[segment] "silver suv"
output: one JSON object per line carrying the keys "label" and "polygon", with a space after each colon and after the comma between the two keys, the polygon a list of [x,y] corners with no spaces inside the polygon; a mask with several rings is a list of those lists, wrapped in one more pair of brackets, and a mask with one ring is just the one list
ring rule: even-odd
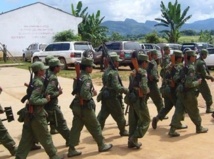
{"label": "silver suv", "polygon": [[34,43],[30,44],[24,51],[23,49],[23,56],[22,54],[23,60],[24,61],[30,61],[31,59],[31,58],[35,52],[39,52],[43,50],[44,50],[44,49],[47,45],[48,44],[38,43]]}
{"label": "silver suv", "polygon": [[[31,60],[32,62],[39,61],[45,62],[45,57],[48,55],[53,55],[53,56],[58,58],[63,65],[64,63],[63,69],[67,69],[67,67],[72,65],[77,61],[79,61],[80,63],[82,56],[83,58],[83,52],[88,49],[94,50],[93,49],[92,44],[86,41],[73,41],[71,42],[58,42],[52,43],[47,46],[44,51],[34,53],[32,58]],[[92,55],[91,55],[92,57],[94,56]]]}

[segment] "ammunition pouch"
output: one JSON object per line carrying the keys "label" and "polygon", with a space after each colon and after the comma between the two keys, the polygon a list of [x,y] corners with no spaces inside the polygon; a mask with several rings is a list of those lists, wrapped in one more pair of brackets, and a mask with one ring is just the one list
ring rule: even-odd
{"label": "ammunition pouch", "polygon": [[17,115],[19,115],[18,120],[20,122],[24,122],[24,120],[27,115],[28,111],[26,107],[25,107],[21,109],[17,112]]}
{"label": "ammunition pouch", "polygon": [[166,98],[170,96],[171,95],[171,91],[169,86],[167,85],[162,85],[164,86],[160,87],[160,92],[163,98]]}
{"label": "ammunition pouch", "polygon": [[176,90],[176,92],[182,93],[183,91],[184,93],[184,89],[185,90],[183,85],[182,84],[178,85],[178,86]]}
{"label": "ammunition pouch", "polygon": [[135,103],[136,102],[138,97],[135,92],[136,91],[132,91],[128,93],[124,98],[124,102],[129,105],[132,103]]}
{"label": "ammunition pouch", "polygon": [[109,89],[104,89],[102,92],[102,99],[109,99],[110,97],[110,93]]}
{"label": "ammunition pouch", "polygon": [[83,102],[83,106],[89,109],[91,109],[95,110],[96,105],[95,104],[94,100],[92,99],[88,100],[84,100]]}

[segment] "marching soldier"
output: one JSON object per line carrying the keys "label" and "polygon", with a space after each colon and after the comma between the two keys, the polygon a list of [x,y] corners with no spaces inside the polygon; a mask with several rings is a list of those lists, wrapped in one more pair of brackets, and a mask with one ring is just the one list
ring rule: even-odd
{"label": "marching soldier", "polygon": [[207,58],[208,51],[206,49],[202,49],[200,55],[201,56],[197,59],[196,64],[196,73],[198,77],[202,79],[201,83],[198,88],[199,90],[199,91],[206,102],[206,113],[213,113],[214,111],[211,107],[211,106],[213,103],[211,92],[207,83],[207,82],[205,81],[210,79],[213,83],[214,79],[210,74],[208,69],[204,60],[205,59]]}
{"label": "marching soldier", "polygon": [[102,78],[103,83],[103,87],[101,91],[102,95],[102,100],[101,98],[102,104],[101,109],[99,113],[97,118],[100,124],[102,129],[104,128],[105,122],[108,116],[111,115],[116,122],[120,131],[120,135],[123,136],[127,136],[129,135],[127,130],[125,130],[126,121],[124,115],[119,96],[123,93],[127,94],[128,93],[128,89],[123,87],[120,82],[119,77],[120,79],[117,69],[118,68],[120,59],[116,52],[112,52],[109,56],[110,56],[109,62],[109,66],[105,71]]}
{"label": "marching soldier", "polygon": [[130,85],[129,90],[130,92],[128,96],[128,100],[130,105],[129,112],[129,131],[128,148],[135,148],[139,149],[142,145],[139,141],[138,143],[138,138],[142,138],[148,130],[150,122],[150,118],[149,111],[147,105],[146,98],[150,90],[147,83],[148,83],[147,74],[146,68],[148,67],[149,60],[147,55],[143,54],[138,54],[137,60],[136,62],[138,66],[139,64],[139,69],[136,68],[130,76]]}
{"label": "marching soldier", "polygon": [[92,97],[97,95],[97,94],[96,90],[94,90],[92,82],[90,75],[92,72],[94,64],[93,63],[93,59],[89,58],[83,57],[81,61],[81,73],[79,73],[79,70],[76,70],[78,75],[79,76],[77,80],[74,84],[74,90],[72,94],[75,94],[75,97],[70,106],[72,110],[73,114],[73,122],[72,127],[70,131],[70,137],[69,148],[67,156],[70,157],[81,155],[81,152],[77,151],[74,147],[79,144],[79,140],[81,131],[84,125],[86,127],[97,143],[99,152],[102,152],[110,150],[112,148],[112,144],[105,144],[104,142],[104,138],[103,138],[101,126],[96,117],[95,110],[95,103]]}
{"label": "marching soldier", "polygon": [[54,125],[50,127],[54,127],[62,136],[66,141],[66,145],[68,146],[69,138],[69,130],[67,126],[66,120],[64,118],[59,106],[58,105],[58,96],[59,96],[63,93],[58,81],[57,74],[58,73],[60,72],[60,66],[63,66],[60,63],[59,59],[55,59],[52,59],[48,61],[49,67],[48,82],[45,95],[46,94],[50,95],[50,100],[45,106],[45,110],[47,111],[48,115],[48,121],[50,121],[50,125]]}
{"label": "marching soldier", "polygon": [[33,84],[33,88],[32,93],[29,100],[28,109],[28,115],[25,116],[24,122],[21,139],[16,153],[16,159],[23,159],[27,158],[27,156],[30,150],[32,145],[34,142],[34,137],[39,141],[44,148],[50,159],[60,159],[60,158],[56,153],[57,151],[54,145],[50,134],[48,130],[46,116],[47,118],[47,113],[44,109],[44,105],[48,103],[50,100],[50,95],[47,95],[44,97],[45,90],[44,89],[43,77],[48,66],[46,66],[41,62],[36,62],[31,65],[32,71],[33,71],[35,76],[34,77],[32,84]]}
{"label": "marching soldier", "polygon": [[169,136],[174,137],[180,136],[180,134],[175,130],[180,126],[180,122],[183,118],[183,114],[185,110],[188,114],[193,123],[195,124],[196,128],[196,133],[205,133],[209,130],[208,129],[203,127],[202,126],[201,124],[202,120],[199,113],[197,97],[197,89],[198,87],[201,83],[202,79],[197,79],[196,74],[195,65],[196,55],[195,51],[191,50],[185,51],[187,63],[185,67],[181,70],[180,77],[180,82],[177,88],[177,91],[178,97],[177,101],[181,103],[177,107],[177,102],[176,104],[175,111],[170,125],[171,127],[169,132]]}

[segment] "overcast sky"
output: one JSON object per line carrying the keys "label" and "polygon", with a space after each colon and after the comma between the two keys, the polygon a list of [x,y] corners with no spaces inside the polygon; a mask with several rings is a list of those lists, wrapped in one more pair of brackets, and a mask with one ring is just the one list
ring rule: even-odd
{"label": "overcast sky", "polygon": [[[83,8],[88,7],[88,13],[96,13],[97,10],[101,10],[101,16],[105,16],[104,21],[108,20],[112,20],[123,21],[127,18],[134,19],[139,22],[144,22],[147,20],[153,20],[161,17],[160,6],[161,0],[82,0],[83,4]],[[214,0],[177,0],[181,4],[182,10],[189,6],[191,6],[189,10],[188,15],[192,14],[192,18],[187,22],[193,22],[198,20],[202,20],[210,18],[214,18]],[[72,2],[75,6],[79,0],[0,0],[0,12],[4,12],[33,3],[37,2],[39,1],[57,8],[61,9],[70,13],[71,11],[71,6]],[[170,0],[164,0],[164,4],[167,5]],[[174,4],[175,0],[170,1]]]}

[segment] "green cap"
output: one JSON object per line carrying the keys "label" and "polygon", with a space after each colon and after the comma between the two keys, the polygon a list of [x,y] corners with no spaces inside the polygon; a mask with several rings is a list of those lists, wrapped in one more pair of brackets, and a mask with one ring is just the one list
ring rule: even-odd
{"label": "green cap", "polygon": [[188,50],[185,52],[187,55],[188,56],[197,56],[196,52],[193,50]]}
{"label": "green cap", "polygon": [[95,66],[93,67],[97,66],[92,62],[95,61],[91,58],[85,57],[83,57],[81,61],[81,64],[87,66]]}
{"label": "green cap", "polygon": [[54,56],[52,55],[47,55],[45,58],[45,64],[48,65],[50,60],[54,58]]}
{"label": "green cap", "polygon": [[116,52],[112,52],[110,53],[109,54],[110,58],[114,61],[118,62],[122,61],[119,57],[117,53]]}
{"label": "green cap", "polygon": [[209,54],[207,49],[202,49],[200,54],[202,55],[206,55]]}
{"label": "green cap", "polygon": [[145,61],[150,62],[149,59],[148,55],[144,54],[138,54],[138,61]]}
{"label": "green cap", "polygon": [[43,62],[39,61],[37,61],[31,65],[32,71],[35,72],[39,71],[40,70],[44,70],[49,68],[49,66],[45,66]]}
{"label": "green cap", "polygon": [[151,52],[151,55],[157,55],[157,50],[153,49],[148,52]]}
{"label": "green cap", "polygon": [[181,50],[174,50],[173,53],[176,57],[183,57],[183,54]]}
{"label": "green cap", "polygon": [[48,65],[49,63],[49,67],[62,66],[64,65],[61,63],[60,64],[60,60],[56,58],[54,58],[50,60],[49,61]]}
{"label": "green cap", "polygon": [[166,50],[170,49],[169,46],[164,46],[163,49]]}

